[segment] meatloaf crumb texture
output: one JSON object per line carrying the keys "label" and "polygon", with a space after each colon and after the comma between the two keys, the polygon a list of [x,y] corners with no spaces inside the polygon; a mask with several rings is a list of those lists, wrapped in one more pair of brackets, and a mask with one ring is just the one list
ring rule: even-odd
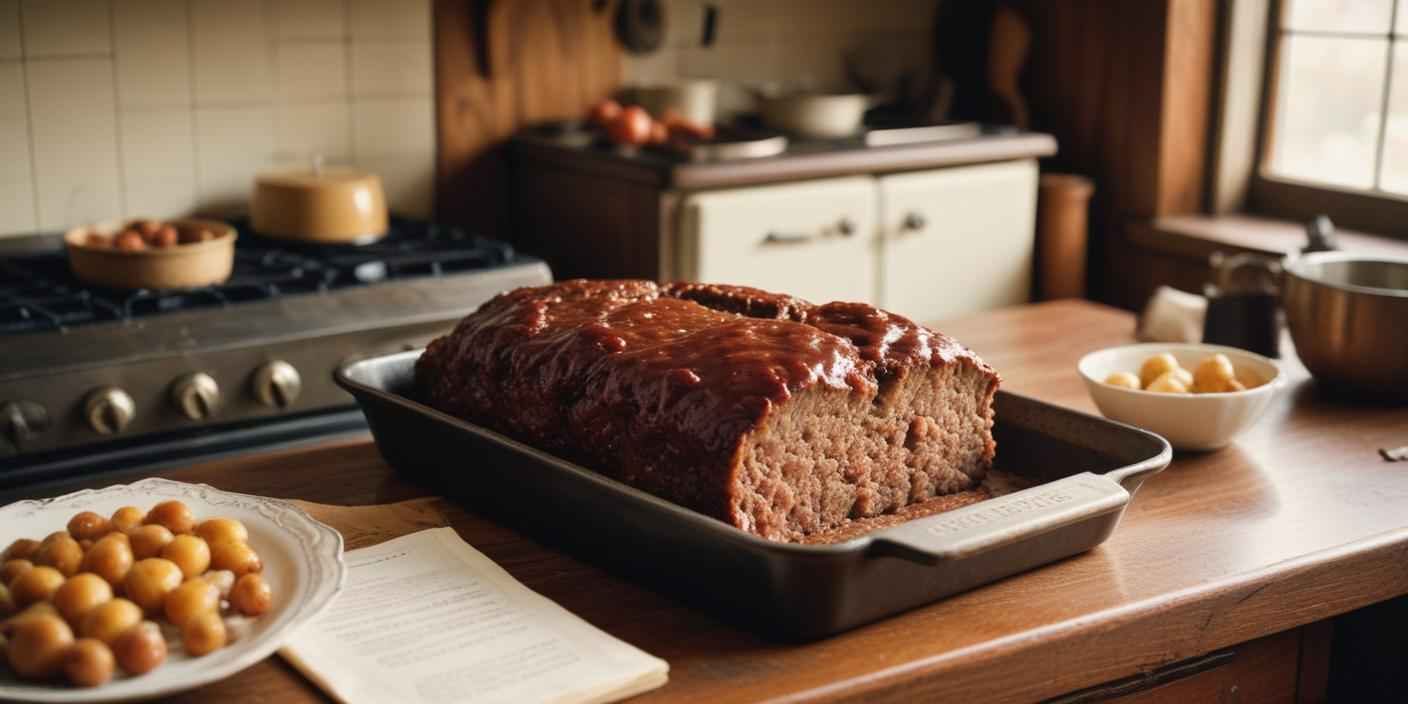
{"label": "meatloaf crumb texture", "polygon": [[737,286],[577,280],[501,294],[461,321],[453,332],[432,342],[416,365],[417,381],[426,400],[436,408],[578,462],[634,486],[769,539],[796,541],[937,497],[975,488],[994,459],[992,400],[1000,379],[988,365],[949,337],[868,305],[855,303],[812,304],[795,298]]}

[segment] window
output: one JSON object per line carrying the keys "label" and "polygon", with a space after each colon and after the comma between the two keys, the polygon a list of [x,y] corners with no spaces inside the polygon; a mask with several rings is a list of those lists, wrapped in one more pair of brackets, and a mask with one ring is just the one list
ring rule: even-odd
{"label": "window", "polygon": [[1252,183],[1253,209],[1300,219],[1325,211],[1347,227],[1396,234],[1408,234],[1404,219],[1408,214],[1408,0],[1282,0],[1272,8],[1259,170]]}

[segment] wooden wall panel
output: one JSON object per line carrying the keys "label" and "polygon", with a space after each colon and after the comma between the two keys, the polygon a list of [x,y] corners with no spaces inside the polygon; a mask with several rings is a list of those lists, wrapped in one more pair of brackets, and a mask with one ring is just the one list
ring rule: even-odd
{"label": "wooden wall panel", "polygon": [[547,260],[552,266],[554,278],[560,280],[583,277],[658,278],[661,240],[659,236],[661,197],[657,184],[596,176],[591,173],[550,163],[524,159],[524,171],[514,176],[513,205],[517,228],[517,245]]}
{"label": "wooden wall panel", "polygon": [[1098,299],[1132,308],[1140,304],[1158,280],[1151,261],[1128,242],[1124,229],[1129,222],[1145,222],[1160,216],[1194,212],[1202,206],[1206,184],[1206,157],[1217,16],[1215,0],[1141,0],[1137,2],[1109,2],[1102,0],[1068,0],[1061,2],[1025,0],[1017,4],[1033,24],[1033,46],[1025,78],[1035,128],[1056,135],[1061,153],[1046,165],[1048,169],[1089,175],[1097,183],[1090,216],[1089,292]]}
{"label": "wooden wall panel", "polygon": [[1159,181],[1154,217],[1196,212],[1202,209],[1208,184],[1208,148],[1211,142],[1212,100],[1215,72],[1217,8],[1214,0],[1177,0],[1168,6],[1164,67],[1162,85]]}
{"label": "wooden wall panel", "polygon": [[[435,40],[438,156],[437,171],[437,219],[507,238],[511,232],[509,205],[509,164],[503,144],[508,137],[526,124],[581,116],[590,105],[614,91],[621,77],[621,54],[610,29],[614,2],[595,10],[593,0],[435,0]],[[484,37],[485,47],[480,48],[476,37]]]}

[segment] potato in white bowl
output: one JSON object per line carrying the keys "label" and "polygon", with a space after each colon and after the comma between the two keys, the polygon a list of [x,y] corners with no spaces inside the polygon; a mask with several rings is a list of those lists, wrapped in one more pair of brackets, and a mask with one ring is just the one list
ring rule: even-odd
{"label": "potato in white bowl", "polygon": [[[1078,363],[1078,369],[1094,402],[1105,417],[1159,433],[1177,450],[1213,450],[1226,446],[1260,418],[1283,383],[1283,376],[1278,365],[1269,358],[1237,348],[1206,344],[1147,343],[1108,348],[1087,354]],[[1141,368],[1148,359],[1164,353],[1171,355],[1181,368],[1191,373],[1210,358],[1220,354],[1230,361],[1236,379],[1246,390],[1194,393],[1171,393],[1132,388],[1106,382],[1112,375],[1123,372],[1139,377]]]}

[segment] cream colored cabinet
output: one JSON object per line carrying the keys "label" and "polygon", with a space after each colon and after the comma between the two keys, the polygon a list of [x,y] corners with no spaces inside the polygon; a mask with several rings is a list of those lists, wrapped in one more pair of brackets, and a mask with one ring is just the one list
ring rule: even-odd
{"label": "cream colored cabinet", "polygon": [[729,283],[788,293],[812,301],[848,300],[876,303],[874,252],[876,213],[875,181],[872,177],[861,176],[696,193],[685,199],[678,243],[677,279]]}
{"label": "cream colored cabinet", "polygon": [[932,321],[1025,302],[1030,298],[1038,169],[1034,161],[1013,161],[882,176],[877,179],[880,207],[878,283],[880,306],[919,321]]}
{"label": "cream colored cabinet", "polygon": [[1035,160],[1021,160],[876,176],[859,176],[683,194],[668,279],[739,284],[788,293],[816,302],[844,300],[872,303],[920,321],[931,321],[1028,301],[1032,268],[1037,172]]}

